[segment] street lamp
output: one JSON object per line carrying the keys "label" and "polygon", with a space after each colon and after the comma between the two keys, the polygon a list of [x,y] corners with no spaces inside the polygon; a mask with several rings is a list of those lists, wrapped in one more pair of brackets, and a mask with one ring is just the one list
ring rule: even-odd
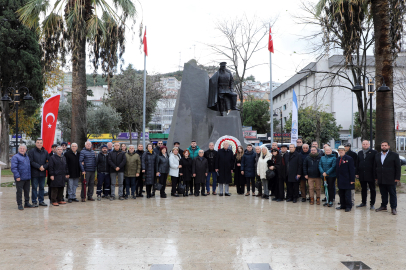
{"label": "street lamp", "polygon": [[[283,131],[282,126],[283,122],[282,119],[282,110],[280,108],[276,108],[275,111],[277,110],[279,110],[280,114],[281,130],[281,144],[283,144]],[[279,115],[275,112],[274,112],[273,116],[276,117]]]}
{"label": "street lamp", "polygon": [[[372,106],[372,97],[374,93],[375,92],[373,88],[374,84],[374,83],[373,79],[377,77],[381,77],[383,81],[383,84],[376,91],[377,92],[388,92],[392,90],[385,84],[385,82],[384,77],[381,75],[377,75],[369,79],[366,75],[360,75],[362,76],[368,80],[368,94],[370,94],[370,144],[371,150],[373,147],[373,138],[372,113],[373,115]],[[353,88],[352,91],[355,92],[363,91],[364,87],[358,82]]]}
{"label": "street lamp", "polygon": [[[5,102],[14,103],[16,112],[16,153],[18,153],[18,108],[20,101],[20,93],[24,94],[23,100],[33,100],[33,97],[30,95],[29,90],[27,87],[22,87],[18,89],[17,89],[13,87],[8,87],[5,92],[4,96],[1,99],[2,102]],[[10,97],[13,96],[14,100]]]}

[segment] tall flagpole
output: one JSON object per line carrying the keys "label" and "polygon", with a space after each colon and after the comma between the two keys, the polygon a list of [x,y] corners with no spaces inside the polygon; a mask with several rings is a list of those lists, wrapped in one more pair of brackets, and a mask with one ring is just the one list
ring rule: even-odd
{"label": "tall flagpole", "polygon": [[[144,151],[146,151],[145,144],[145,131],[146,113],[146,58],[145,47],[145,43],[144,46],[144,81],[143,98],[143,131],[142,135],[143,139],[143,145]],[[146,25],[145,27],[145,33],[146,31]]]}
{"label": "tall flagpole", "polygon": [[[273,125],[273,99],[272,75],[272,53],[273,52],[269,51],[270,74],[270,96],[269,94],[270,100],[270,128],[271,142],[272,144],[274,140]],[[270,24],[269,27],[270,29]]]}

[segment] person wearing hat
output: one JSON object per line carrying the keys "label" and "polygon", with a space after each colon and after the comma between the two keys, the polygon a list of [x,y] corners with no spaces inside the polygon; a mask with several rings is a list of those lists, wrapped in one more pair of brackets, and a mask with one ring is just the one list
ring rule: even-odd
{"label": "person wearing hat", "polygon": [[111,185],[110,174],[110,168],[108,160],[108,156],[109,154],[107,145],[102,145],[101,150],[97,156],[97,162],[96,160],[97,168],[97,182],[98,180],[96,193],[97,195],[97,200],[99,201],[101,200],[102,192],[102,188],[104,185],[103,195],[104,193],[104,198],[109,199],[110,197],[110,189]]}
{"label": "person wearing hat", "polygon": [[[49,173],[49,169],[48,172],[47,182],[48,188],[48,194],[46,195],[44,193],[44,196],[49,196],[48,197],[51,202],[51,193],[52,189],[50,187],[51,181]],[[56,154],[56,150],[58,145],[57,144],[53,144],[51,147],[51,152],[49,154],[49,159],[52,155]]]}
{"label": "person wearing hat", "polygon": [[209,83],[209,94],[208,103],[207,107],[213,110],[219,111],[221,116],[223,116],[223,112],[226,111],[228,115],[231,110],[239,110],[236,108],[237,100],[237,94],[234,92],[233,87],[234,82],[232,73],[226,68],[226,62],[220,62],[220,69],[210,78]]}
{"label": "person wearing hat", "polygon": [[64,155],[66,153],[67,149],[67,144],[68,146],[67,142],[62,142],[61,145],[63,150],[62,154]]}
{"label": "person wearing hat", "polygon": [[350,212],[352,207],[351,194],[351,190],[355,189],[355,169],[354,162],[353,158],[346,154],[346,148],[341,144],[338,148],[339,156],[336,160],[336,168],[337,182],[341,204],[340,206],[335,209],[340,210],[345,209],[345,212]]}
{"label": "person wearing hat", "polygon": [[[357,153],[353,152],[351,149],[351,143],[348,142],[344,144],[344,147],[346,152],[345,154],[353,158],[354,164],[354,169],[356,166],[358,157]],[[355,200],[354,195],[355,197],[355,189],[354,189],[352,190],[351,191],[351,196],[352,206],[354,206]]]}

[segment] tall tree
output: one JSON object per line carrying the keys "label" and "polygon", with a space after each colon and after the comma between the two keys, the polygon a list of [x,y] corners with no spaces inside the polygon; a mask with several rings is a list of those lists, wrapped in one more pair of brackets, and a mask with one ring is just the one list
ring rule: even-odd
{"label": "tall tree", "polygon": [[[90,60],[95,70],[101,65],[103,74],[109,78],[113,75],[125,49],[125,33],[128,29],[127,25],[130,23],[130,32],[135,21],[136,11],[132,0],[112,0],[114,7],[102,0],[65,0],[57,1],[49,12],[49,1],[45,0],[29,1],[23,8],[18,10],[22,22],[29,27],[37,29],[41,36],[41,44],[44,55],[45,70],[49,68],[56,59],[60,58],[65,65],[67,53],[71,53],[72,71],[72,101],[71,140],[83,145],[86,138],[86,94],[86,45],[90,51]],[[39,24],[42,15],[44,20]]]}
{"label": "tall tree", "polygon": [[[41,53],[38,41],[38,37],[35,32],[24,26],[19,22],[16,11],[24,5],[28,1],[24,0],[0,0],[0,93],[2,97],[6,92],[8,87],[18,88],[22,86],[27,87],[35,100],[26,102],[22,99],[23,95],[20,96],[20,108],[23,109],[26,115],[33,115],[43,100],[42,98],[43,82],[41,68]],[[9,133],[10,115],[14,109],[13,104],[0,102],[1,110],[1,127],[0,150],[0,160],[9,165]]]}
{"label": "tall tree", "polygon": [[[246,101],[243,106],[242,113],[242,118],[244,119],[243,124],[245,126],[252,126],[253,130],[257,130],[258,133],[265,133],[270,132],[270,127],[269,123],[270,119],[269,108],[269,103],[265,100],[255,100],[250,101]],[[273,118],[274,129],[278,127],[279,121]]]}

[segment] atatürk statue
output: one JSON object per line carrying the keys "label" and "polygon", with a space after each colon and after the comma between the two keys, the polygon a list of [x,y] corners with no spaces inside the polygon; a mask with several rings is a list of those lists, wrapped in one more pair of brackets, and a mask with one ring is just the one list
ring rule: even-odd
{"label": "atat\u00fcrk statue", "polygon": [[210,78],[209,83],[209,87],[208,108],[213,110],[220,111],[220,115],[223,116],[223,111],[227,111],[227,115],[231,110],[239,110],[236,108],[237,98],[237,94],[233,90],[233,77],[230,71],[226,69],[226,62],[220,62],[220,69]]}

